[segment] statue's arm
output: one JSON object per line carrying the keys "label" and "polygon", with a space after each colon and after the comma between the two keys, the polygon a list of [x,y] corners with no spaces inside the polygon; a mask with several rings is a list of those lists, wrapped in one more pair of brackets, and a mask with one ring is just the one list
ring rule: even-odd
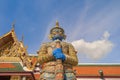
{"label": "statue's arm", "polygon": [[53,55],[50,53],[48,53],[46,44],[42,44],[42,45],[38,53],[38,61],[41,65],[42,64],[46,62],[50,61],[54,59]]}
{"label": "statue's arm", "polygon": [[70,45],[69,43],[69,55],[66,55],[66,59],[65,62],[70,64],[74,66],[78,64],[78,60],[75,49],[74,48],[71,43]]}

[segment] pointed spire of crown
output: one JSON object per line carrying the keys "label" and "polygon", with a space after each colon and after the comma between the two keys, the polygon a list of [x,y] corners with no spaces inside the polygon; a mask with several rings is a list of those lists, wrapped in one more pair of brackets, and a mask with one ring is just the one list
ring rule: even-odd
{"label": "pointed spire of crown", "polygon": [[59,22],[57,20],[56,23],[55,27],[59,27]]}

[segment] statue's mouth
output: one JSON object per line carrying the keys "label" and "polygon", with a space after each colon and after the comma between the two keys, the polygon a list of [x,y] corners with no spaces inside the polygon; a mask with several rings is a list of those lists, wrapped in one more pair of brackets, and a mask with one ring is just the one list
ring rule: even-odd
{"label": "statue's mouth", "polygon": [[53,40],[58,40],[56,39],[62,40],[63,38],[61,35],[57,34],[55,36],[54,34]]}

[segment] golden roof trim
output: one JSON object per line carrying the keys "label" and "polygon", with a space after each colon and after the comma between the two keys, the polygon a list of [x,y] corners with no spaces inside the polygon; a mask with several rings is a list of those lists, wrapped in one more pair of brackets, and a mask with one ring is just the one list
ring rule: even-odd
{"label": "golden roof trim", "polygon": [[0,57],[0,62],[21,62],[21,59],[18,57]]}

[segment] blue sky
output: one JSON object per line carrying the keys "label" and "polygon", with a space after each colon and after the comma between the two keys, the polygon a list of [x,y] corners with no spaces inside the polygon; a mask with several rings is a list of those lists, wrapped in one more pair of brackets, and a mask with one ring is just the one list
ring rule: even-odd
{"label": "blue sky", "polygon": [[[49,42],[48,38],[49,30],[55,25],[55,21],[58,20],[60,24],[61,27],[65,30],[67,37],[66,41],[71,43],[77,41],[81,44],[77,46],[78,50],[77,49],[78,53],[79,61],[81,63],[89,63],[87,62],[94,63],[92,62],[99,63],[119,63],[120,61],[120,50],[119,52],[120,46],[120,36],[119,38],[120,30],[120,4],[119,6],[120,0],[0,0],[0,36],[10,31],[11,29],[11,25],[15,20],[15,31],[17,36],[20,41],[23,34],[24,36],[24,44],[29,47],[28,48],[28,52],[36,55],[36,51],[39,50],[40,46],[43,42]],[[99,55],[96,54],[99,53]]]}

